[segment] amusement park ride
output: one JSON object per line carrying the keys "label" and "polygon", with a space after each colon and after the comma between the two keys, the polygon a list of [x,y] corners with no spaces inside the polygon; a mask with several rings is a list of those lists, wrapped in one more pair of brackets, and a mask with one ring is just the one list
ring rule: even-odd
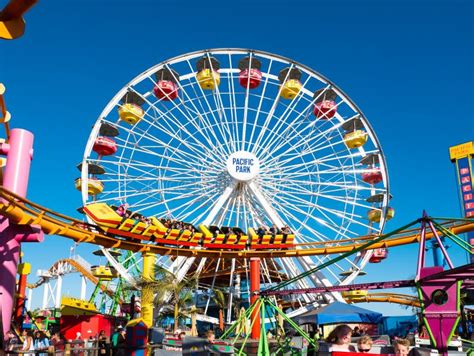
{"label": "amusement park ride", "polygon": [[[469,219],[446,220],[441,223],[426,216],[389,234],[382,234],[386,221],[394,216],[384,155],[374,131],[362,112],[342,90],[317,72],[290,59],[264,52],[241,49],[217,49],[191,53],[170,59],[147,70],[128,83],[107,105],[92,128],[79,169],[82,175],[74,183],[81,193],[86,221],[59,214],[26,199],[27,180],[32,152],[33,136],[28,131],[9,128],[6,107],[1,95],[2,120],[8,134],[0,150],[6,156],[0,199],[1,229],[0,256],[5,273],[0,274],[1,309],[4,333],[10,328],[17,264],[21,242],[41,242],[44,234],[64,236],[76,242],[98,244],[107,264],[93,268],[75,259],[61,260],[38,283],[47,283],[58,268],[75,269],[106,293],[117,295],[117,285],[110,289],[105,282],[116,277],[135,287],[139,275],[151,277],[154,263],[173,271],[179,280],[194,275],[199,276],[199,288],[209,300],[213,289],[227,290],[229,296],[228,323],[232,318],[232,300],[241,297],[235,291],[245,290],[249,305],[247,315],[253,322],[252,338],[260,339],[263,354],[267,353],[266,337],[260,337],[260,316],[264,321],[267,306],[286,318],[296,316],[345,297],[354,301],[389,299],[420,306],[434,346],[446,355],[447,343],[458,324],[460,288],[472,288],[473,266],[469,265],[455,268],[443,246],[442,237],[451,240],[472,254],[472,246],[455,235],[474,230],[474,222]],[[351,284],[368,263],[379,263],[387,257],[388,248],[411,243],[421,244],[416,280],[358,284]],[[419,291],[418,301],[402,296],[353,294],[349,292],[414,285]],[[449,266],[445,272],[442,267],[425,267],[425,242],[432,238],[436,240]],[[283,313],[274,301],[281,302],[286,295],[301,295],[290,311]],[[152,324],[152,302],[142,297],[142,317],[148,325]],[[60,299],[60,284],[56,290],[55,305]],[[201,320],[211,320],[207,315],[200,315]],[[421,230],[412,226],[421,222]],[[143,260],[144,268],[137,266]]]}

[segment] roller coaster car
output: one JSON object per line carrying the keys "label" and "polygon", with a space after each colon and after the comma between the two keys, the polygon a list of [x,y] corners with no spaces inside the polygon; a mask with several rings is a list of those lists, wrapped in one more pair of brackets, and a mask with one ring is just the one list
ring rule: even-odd
{"label": "roller coaster car", "polygon": [[270,235],[266,234],[261,237],[257,234],[253,228],[249,228],[248,231],[251,240],[250,243],[251,247],[257,249],[280,248],[287,248],[294,244],[294,234],[287,234],[289,235],[282,234]]}
{"label": "roller coaster car", "polygon": [[[160,220],[155,217],[149,217],[147,222],[120,216],[115,209],[104,203],[93,203],[83,207],[84,213],[94,221],[100,229],[109,234],[119,236],[126,239],[147,240],[160,244],[193,247],[201,245],[208,248],[225,249],[246,249],[249,238],[240,228],[235,228],[211,226],[199,225],[199,232],[193,232],[188,229],[181,230],[177,229],[168,229]],[[252,228],[248,230],[251,238],[250,245],[254,248],[259,249],[282,248],[287,248],[294,244],[294,234],[289,234],[265,235],[260,243],[259,237]],[[133,213],[127,211],[133,217]],[[227,234],[221,233],[227,230]]]}
{"label": "roller coaster car", "polygon": [[113,279],[118,277],[118,273],[116,269],[114,267],[110,266],[98,265],[100,266],[92,266],[91,268],[91,272],[93,276],[100,279],[105,281],[109,281]]}
{"label": "roller coaster car", "polygon": [[350,291],[344,291],[341,293],[343,298],[354,299],[366,297],[368,295],[368,291],[366,290],[352,290]]}

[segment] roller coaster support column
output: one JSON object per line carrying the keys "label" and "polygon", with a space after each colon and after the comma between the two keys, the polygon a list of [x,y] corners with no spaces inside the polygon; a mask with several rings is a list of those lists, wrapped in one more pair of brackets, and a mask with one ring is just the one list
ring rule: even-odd
{"label": "roller coaster support column", "polygon": [[25,307],[26,294],[27,278],[28,274],[30,274],[31,270],[31,265],[28,263],[22,263],[18,265],[18,274],[20,275],[19,280],[16,298],[15,309],[15,321],[17,325],[21,325],[23,320],[23,314]]}
{"label": "roller coaster support column", "polygon": [[[4,336],[10,327],[13,310],[13,304],[16,282],[17,266],[19,258],[20,248],[22,242],[41,242],[44,237],[40,227],[36,226],[22,225],[18,225],[11,223],[6,217],[0,216],[0,290],[2,322]],[[33,134],[25,130],[19,129],[13,129],[9,138],[9,142],[1,144],[0,149],[0,154],[7,155],[7,162],[4,172],[3,183],[3,187],[13,192],[22,197],[26,196],[31,161],[33,150]]]}
{"label": "roller coaster support column", "polygon": [[[143,320],[149,328],[153,326],[153,290],[145,284],[142,288],[141,303],[141,315]],[[145,281],[154,281],[154,267],[156,259],[156,255],[146,251],[143,255],[143,269],[142,276]]]}
{"label": "roller coaster support column", "polygon": [[[251,305],[257,302],[260,292],[260,258],[250,258],[250,281]],[[256,307],[252,312],[250,319],[253,324],[251,332],[251,338],[256,340],[260,340],[261,319],[260,321],[260,308]]]}

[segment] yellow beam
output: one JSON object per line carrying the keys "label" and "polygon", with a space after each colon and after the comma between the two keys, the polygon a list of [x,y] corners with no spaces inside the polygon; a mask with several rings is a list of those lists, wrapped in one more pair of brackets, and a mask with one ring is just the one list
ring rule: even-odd
{"label": "yellow beam", "polygon": [[[141,315],[143,320],[148,327],[153,327],[153,303],[154,295],[153,288],[145,283],[142,287],[141,292]],[[156,260],[156,256],[154,253],[146,252],[143,255],[143,267],[142,276],[144,281],[148,281],[152,282],[155,280],[154,275],[154,267]]]}

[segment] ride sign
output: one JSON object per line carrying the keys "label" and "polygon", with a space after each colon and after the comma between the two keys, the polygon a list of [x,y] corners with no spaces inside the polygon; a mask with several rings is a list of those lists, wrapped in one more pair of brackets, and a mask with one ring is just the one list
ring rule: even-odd
{"label": "ride sign", "polygon": [[253,153],[245,151],[237,151],[230,155],[227,161],[227,170],[231,177],[239,181],[249,181],[256,177],[259,171],[260,164],[258,159]]}

